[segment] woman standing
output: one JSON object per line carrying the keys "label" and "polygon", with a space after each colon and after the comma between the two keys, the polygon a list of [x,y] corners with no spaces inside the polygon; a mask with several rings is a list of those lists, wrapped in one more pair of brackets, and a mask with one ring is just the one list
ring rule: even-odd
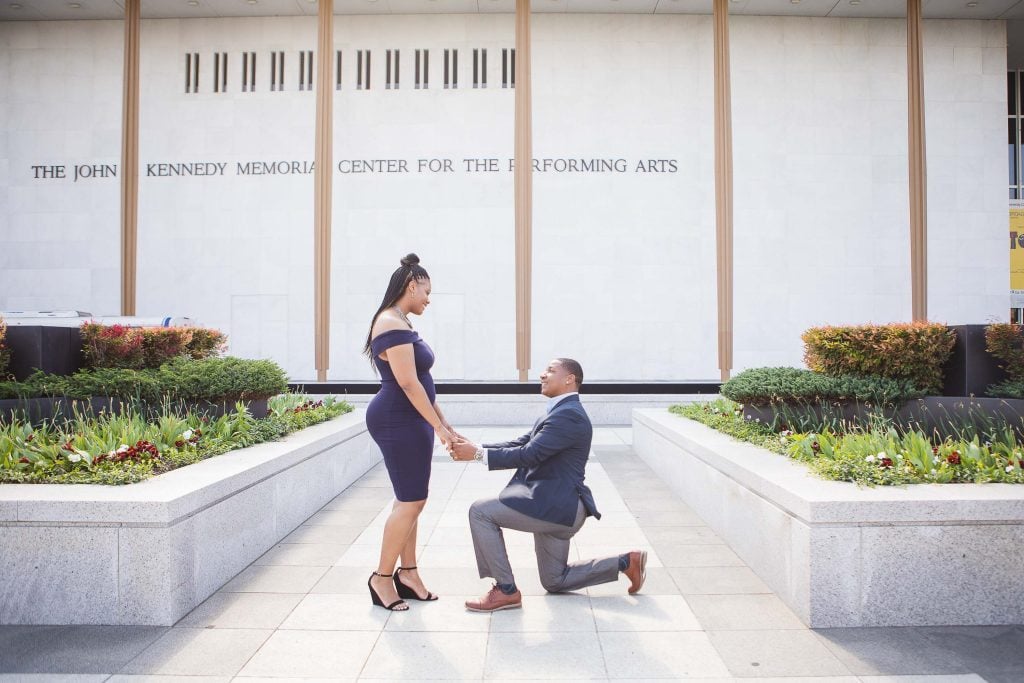
{"label": "woman standing", "polygon": [[[366,423],[371,436],[381,449],[397,500],[385,526],[378,569],[369,577],[368,585],[373,603],[392,611],[408,610],[408,604],[402,599],[437,600],[424,586],[416,567],[417,520],[426,502],[435,434],[445,447],[458,437],[435,402],[435,388],[429,371],[435,361],[433,352],[412,327],[408,314],[421,315],[428,304],[431,288],[430,277],[415,254],[408,254],[392,275],[381,305],[374,316],[364,349],[381,376],[381,389],[367,406]],[[395,565],[400,556],[401,564],[396,572]]]}

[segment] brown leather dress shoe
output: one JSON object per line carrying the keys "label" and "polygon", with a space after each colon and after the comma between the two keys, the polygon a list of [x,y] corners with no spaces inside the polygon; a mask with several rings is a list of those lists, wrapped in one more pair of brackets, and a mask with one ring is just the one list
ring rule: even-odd
{"label": "brown leather dress shoe", "polygon": [[520,608],[522,605],[522,596],[520,591],[516,590],[514,593],[506,595],[495,584],[488,593],[483,596],[478,600],[465,601],[465,606],[467,610],[477,612],[491,612],[508,609]]}
{"label": "brown leather dress shoe", "polygon": [[623,572],[630,581],[630,585],[628,589],[628,594],[636,594],[642,587],[646,578],[646,572],[647,552],[643,551],[632,551],[628,553],[629,559],[629,565]]}

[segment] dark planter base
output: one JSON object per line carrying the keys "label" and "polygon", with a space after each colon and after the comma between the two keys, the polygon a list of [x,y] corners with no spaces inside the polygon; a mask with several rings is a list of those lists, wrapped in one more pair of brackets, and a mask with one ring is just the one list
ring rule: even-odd
{"label": "dark planter base", "polygon": [[905,427],[917,427],[929,433],[934,432],[942,436],[954,436],[967,427],[983,431],[997,424],[1008,423],[1019,435],[1024,436],[1024,400],[1007,399],[939,396],[911,401],[898,408],[869,407],[865,404],[845,402],[811,404],[801,403],[786,403],[769,406],[743,406],[744,418],[756,419],[768,424],[800,431],[802,424],[820,424],[824,422],[862,426],[870,424],[872,418],[880,416],[890,419]]}

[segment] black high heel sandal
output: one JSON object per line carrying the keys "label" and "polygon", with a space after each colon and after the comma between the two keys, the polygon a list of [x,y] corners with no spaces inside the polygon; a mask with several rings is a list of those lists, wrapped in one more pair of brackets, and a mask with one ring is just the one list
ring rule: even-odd
{"label": "black high heel sandal", "polygon": [[414,589],[400,581],[399,575],[402,570],[410,571],[417,569],[417,565],[410,567],[399,567],[394,574],[394,582],[398,593],[401,598],[422,601],[438,601],[438,597],[428,590],[427,596],[422,598],[418,595]]}
{"label": "black high heel sandal", "polygon": [[[408,607],[407,603],[402,599],[397,600],[388,605],[384,605],[380,597],[374,589],[371,582],[374,575],[384,578],[393,578],[394,574],[387,575],[374,571],[369,579],[367,583],[373,604],[382,607],[387,610],[392,611],[407,611]],[[406,609],[398,609],[402,605],[406,605]]]}

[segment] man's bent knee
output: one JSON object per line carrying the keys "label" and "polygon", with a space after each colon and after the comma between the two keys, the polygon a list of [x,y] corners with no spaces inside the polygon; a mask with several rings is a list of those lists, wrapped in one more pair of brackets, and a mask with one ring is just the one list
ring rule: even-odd
{"label": "man's bent knee", "polygon": [[490,517],[486,512],[487,506],[492,503],[495,499],[479,499],[471,504],[468,511],[468,516],[470,520],[489,521]]}

